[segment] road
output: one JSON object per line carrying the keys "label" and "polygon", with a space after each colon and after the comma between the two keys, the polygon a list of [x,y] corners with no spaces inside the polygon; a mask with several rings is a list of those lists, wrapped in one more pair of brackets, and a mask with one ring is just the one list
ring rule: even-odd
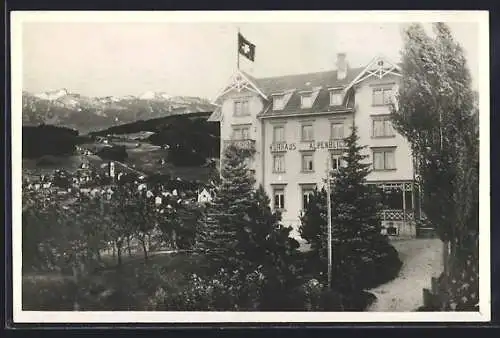
{"label": "road", "polygon": [[416,239],[412,240],[407,240],[395,241],[392,243],[398,251],[403,264],[399,275],[393,280],[369,291],[376,295],[377,301],[368,308],[368,311],[375,312],[400,312],[415,311],[418,307],[422,306],[423,298],[422,292],[423,288],[430,288],[431,281],[431,277],[437,277],[442,271],[442,242],[438,239]]}

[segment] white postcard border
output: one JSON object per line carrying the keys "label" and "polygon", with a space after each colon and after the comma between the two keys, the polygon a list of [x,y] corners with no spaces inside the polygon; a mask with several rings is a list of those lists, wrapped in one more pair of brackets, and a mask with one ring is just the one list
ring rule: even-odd
{"label": "white postcard border", "polygon": [[[273,323],[302,322],[306,323],[321,322],[479,322],[489,321],[491,316],[490,253],[490,199],[489,98],[489,13],[485,11],[250,11],[225,12],[209,11],[170,12],[162,11],[149,12],[59,11],[11,11],[11,57],[12,109],[11,114],[12,128],[12,195],[13,317],[14,323],[202,323],[241,323],[250,322]],[[478,36],[480,61],[479,66],[479,75],[480,138],[481,142],[480,151],[480,258],[479,264],[480,278],[480,312],[279,312],[85,312],[23,311],[21,306],[22,296],[22,279],[21,216],[22,194],[21,190],[22,174],[22,83],[22,25],[27,22],[146,22],[351,22],[476,22],[479,26]]]}

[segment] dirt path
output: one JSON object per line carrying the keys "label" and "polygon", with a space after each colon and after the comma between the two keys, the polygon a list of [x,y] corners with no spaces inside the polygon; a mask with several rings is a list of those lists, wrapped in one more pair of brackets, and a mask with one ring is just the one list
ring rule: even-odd
{"label": "dirt path", "polygon": [[396,312],[413,311],[422,305],[422,288],[430,288],[431,277],[436,277],[442,272],[442,242],[438,239],[415,239],[413,240],[407,240],[395,241],[392,243],[398,251],[403,264],[398,277],[391,281],[369,291],[376,295],[377,301],[367,310],[374,312],[383,312],[381,311]]}

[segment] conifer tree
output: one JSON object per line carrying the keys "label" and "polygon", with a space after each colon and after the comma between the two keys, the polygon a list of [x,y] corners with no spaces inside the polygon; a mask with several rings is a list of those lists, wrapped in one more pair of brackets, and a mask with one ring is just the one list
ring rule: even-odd
{"label": "conifer tree", "polygon": [[[324,253],[322,249],[326,244],[326,239],[325,235],[327,232],[327,210],[326,208],[327,204],[326,200],[327,196],[324,186],[321,190],[316,188],[313,193],[309,198],[309,202],[305,211],[301,218],[301,225],[299,229],[300,236],[308,242],[311,246],[311,250],[319,254],[323,254]],[[326,259],[326,256],[322,258]]]}
{"label": "conifer tree", "polygon": [[253,204],[249,211],[250,227],[241,242],[242,248],[246,253],[245,259],[252,263],[252,269],[260,265],[274,275],[279,274],[283,282],[288,273],[289,267],[293,263],[293,258],[296,253],[299,246],[298,242],[294,239],[290,237],[291,227],[284,226],[281,222],[281,214],[277,211],[273,211],[270,206],[270,199],[261,185],[255,192]]}
{"label": "conifer tree", "polygon": [[200,235],[201,246],[205,249],[208,259],[211,271],[214,272],[222,268],[230,271],[244,269],[241,263],[244,253],[239,242],[242,236],[242,232],[249,231],[250,226],[248,213],[253,204],[255,180],[245,161],[252,154],[248,150],[240,148],[234,145],[229,145],[224,152],[221,171],[221,182],[216,191],[215,198],[206,211],[205,220],[205,226]]}
{"label": "conifer tree", "polygon": [[[380,212],[382,207],[380,195],[377,189],[366,184],[366,178],[370,171],[371,164],[366,162],[367,155],[362,154],[363,147],[358,144],[357,128],[353,126],[351,135],[345,139],[346,151],[342,157],[344,164],[333,175],[331,199],[332,213],[333,282],[337,287],[355,290],[365,287],[372,281],[374,276],[370,276],[376,268],[386,266],[392,275],[400,268],[401,264],[396,252],[389,243],[387,237],[381,234],[381,225]],[[301,231],[313,250],[317,250],[317,254],[326,273],[327,262],[326,193],[316,192],[304,215]],[[378,271],[380,279],[384,277],[384,271]]]}
{"label": "conifer tree", "polygon": [[366,179],[371,170],[371,164],[365,161],[368,156],[361,154],[365,147],[358,144],[357,128],[353,126],[351,134],[345,139],[346,151],[342,158],[345,164],[339,168],[333,176],[334,180],[332,187],[332,230],[335,276],[333,281],[343,287],[361,288],[366,286],[373,273],[377,273],[377,268],[381,268],[387,272],[379,270],[378,274],[382,278],[387,274],[394,276],[401,266],[397,253],[389,243],[387,236],[381,235],[381,225],[380,212],[382,208],[380,192],[373,186],[367,184]]}
{"label": "conifer tree", "polygon": [[254,190],[255,180],[252,173],[246,165],[246,160],[251,153],[245,150],[230,145],[225,153],[222,170],[222,182],[218,188],[213,203],[207,208],[205,229],[202,233],[202,244],[207,252],[212,271],[216,271],[221,268],[231,271],[238,270],[244,276],[259,269],[264,272],[269,283],[273,283],[273,289],[282,287],[288,282],[293,281],[294,277],[293,260],[299,246],[297,241],[289,237],[292,228],[281,225],[281,214],[270,209],[270,201],[262,186]]}

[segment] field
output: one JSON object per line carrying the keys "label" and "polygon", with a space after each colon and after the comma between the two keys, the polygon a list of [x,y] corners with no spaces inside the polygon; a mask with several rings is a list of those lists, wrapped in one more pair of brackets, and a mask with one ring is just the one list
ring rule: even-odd
{"label": "field", "polygon": [[[191,181],[200,180],[198,181],[207,182],[211,171],[206,167],[177,167],[166,162],[162,163],[161,160],[167,158],[168,151],[159,147],[144,142],[130,141],[116,141],[112,145],[124,145],[127,149],[128,157],[122,164],[117,166],[117,171],[130,171],[126,168],[128,167],[148,175],[153,174],[169,174],[174,178],[180,178],[184,180]],[[42,162],[41,159],[22,159],[23,177],[28,177],[35,179],[41,175],[50,175],[57,169],[63,169],[71,173],[75,172],[80,167],[82,163],[87,162],[92,167],[98,168],[107,163],[107,161],[95,155],[76,155],[67,157],[53,156],[46,156]],[[82,147],[89,150],[94,153],[101,149],[111,145],[99,143],[82,144]]]}
{"label": "field", "polygon": [[[203,265],[203,257],[192,253],[177,253],[161,252],[151,255],[146,263],[140,252],[131,256],[123,255],[123,266],[119,270],[116,265],[116,259],[109,257],[103,259],[104,265],[94,271],[90,277],[92,289],[86,290],[85,301],[81,301],[81,310],[95,311],[126,310],[142,310],[148,308],[148,299],[153,296],[160,285],[171,294],[180,291],[185,286],[187,277],[193,273],[199,273]],[[71,276],[57,273],[50,274],[26,273],[23,277],[23,310],[28,311],[32,310],[53,311],[68,311],[73,310],[73,298],[69,296],[72,294],[73,280]]]}
{"label": "field", "polygon": [[124,163],[147,174],[168,174],[175,178],[180,178],[184,180],[191,181],[199,180],[207,183],[210,173],[210,169],[206,167],[176,167],[167,162],[162,165],[161,160],[167,158],[168,151],[156,146],[142,143],[140,147],[129,149],[127,150],[128,156]]}

